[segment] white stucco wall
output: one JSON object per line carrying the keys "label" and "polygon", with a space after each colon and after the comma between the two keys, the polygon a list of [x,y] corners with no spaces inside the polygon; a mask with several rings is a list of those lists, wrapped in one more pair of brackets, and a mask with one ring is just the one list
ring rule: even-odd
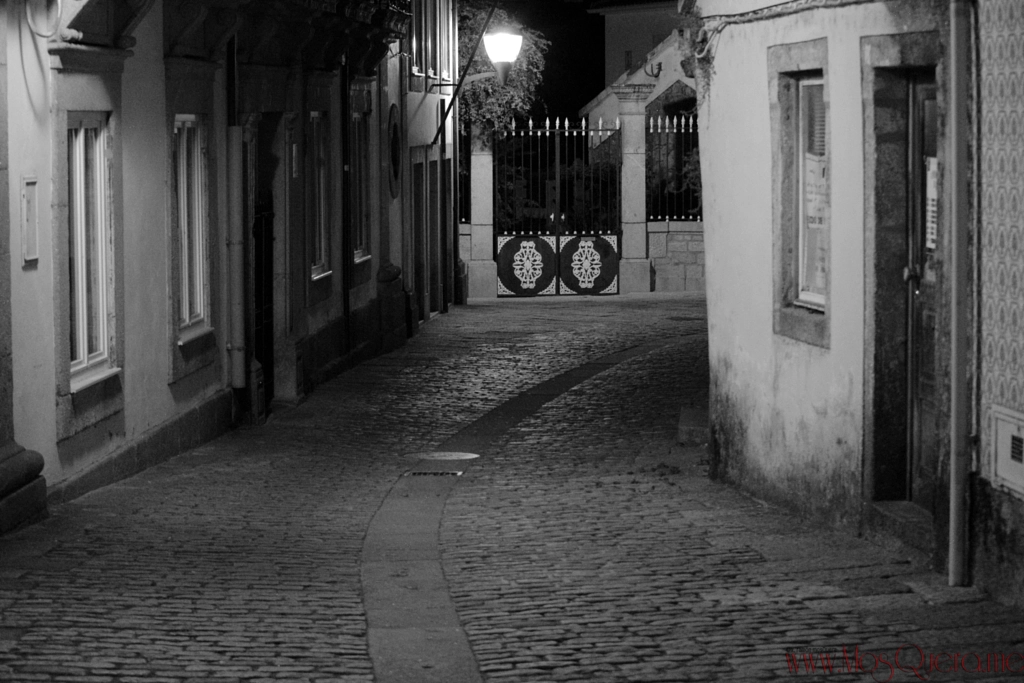
{"label": "white stucco wall", "polygon": [[[729,452],[725,474],[772,495],[841,520],[854,514],[860,496],[864,392],[864,170],[860,36],[931,29],[928,25],[915,26],[905,13],[897,22],[885,4],[875,3],[830,10],[815,10],[773,20],[727,26],[714,44],[714,69],[708,94],[700,104],[701,144],[713,423]],[[772,137],[770,128],[767,48],[821,38],[828,39],[827,88],[831,136],[831,237],[830,346],[826,350],[773,333]],[[702,2],[704,15],[766,3]]]}
{"label": "white stucco wall", "polygon": [[[224,384],[224,376],[210,367],[170,384],[169,195],[168,144],[162,2],[157,0],[134,32],[137,41],[123,67],[119,124],[121,159],[122,198],[121,249],[115,256],[123,290],[124,337],[119,342],[124,431],[76,440],[72,447],[59,447],[55,393],[67,363],[57,356],[56,323],[62,294],[57,289],[58,276],[55,245],[53,177],[56,166],[53,150],[52,111],[64,108],[108,110],[115,108],[99,77],[93,74],[65,74],[60,89],[52,88],[54,74],[45,42],[32,36],[18,11],[11,17],[8,43],[11,162],[11,205],[12,247],[11,251],[15,436],[19,443],[44,455],[44,475],[51,486],[76,478],[155,428],[212,397]],[[38,177],[38,263],[22,264],[20,179],[28,174]],[[217,112],[209,128],[211,153],[223,160],[224,135],[218,123],[224,120],[223,95],[217,95]],[[209,221],[226,226],[224,193],[218,193]],[[226,340],[225,307],[221,301],[213,324],[221,339]],[[211,166],[210,184],[224,182],[224,166]],[[220,244],[211,243],[209,257],[214,264],[222,260]],[[221,281],[210,282],[212,301],[224,296]],[[63,100],[53,102],[58,89]],[[221,74],[216,87],[223,89]]]}
{"label": "white stucco wall", "polygon": [[[45,43],[34,37],[25,24],[22,3],[7,3],[0,11],[8,12],[8,79],[10,188],[12,353],[13,359],[13,407],[16,440],[25,447],[43,453],[46,464],[44,474],[48,479],[57,471],[54,390],[56,379],[53,303],[54,291],[51,195],[52,146],[50,134],[51,74]],[[37,232],[39,260],[34,264],[23,264],[21,233],[21,183],[25,176],[37,177]]]}

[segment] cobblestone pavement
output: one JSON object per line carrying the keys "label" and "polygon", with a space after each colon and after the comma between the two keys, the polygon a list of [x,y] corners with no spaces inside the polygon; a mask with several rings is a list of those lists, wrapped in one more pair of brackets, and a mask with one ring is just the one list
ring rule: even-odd
{"label": "cobblestone pavement", "polygon": [[[98,490],[52,511],[51,519],[0,539],[0,682],[374,681],[360,578],[360,554],[369,522],[411,462],[404,454],[435,448],[531,387],[596,359],[644,344],[652,350],[630,356],[554,398],[493,439],[451,490],[441,521],[440,556],[451,596],[485,682],[520,681],[1024,680],[1000,669],[1023,669],[1024,623],[1021,612],[991,604],[971,589],[950,589],[916,557],[818,528],[705,477],[701,449],[674,444],[680,404],[706,401],[706,340],[701,299],[665,295],[475,303],[429,322],[407,346],[323,384],[298,408],[278,411],[264,427],[239,430],[123,482]],[[892,670],[899,647],[902,669]]]}

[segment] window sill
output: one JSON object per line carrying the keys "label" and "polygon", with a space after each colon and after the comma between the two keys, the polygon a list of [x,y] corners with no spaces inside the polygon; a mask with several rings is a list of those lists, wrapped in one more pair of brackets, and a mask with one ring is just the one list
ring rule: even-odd
{"label": "window sill", "polygon": [[794,300],[788,305],[818,314],[824,315],[825,311],[825,307],[824,304],[818,304],[818,303],[800,300]]}
{"label": "window sill", "polygon": [[85,390],[121,373],[121,367],[100,366],[83,371],[79,374],[71,378],[70,387],[70,392],[72,395],[83,392]]}
{"label": "window sill", "polygon": [[372,254],[361,253],[357,252],[354,256],[353,263],[358,265],[359,264],[372,260]]}
{"label": "window sill", "polygon": [[311,281],[316,282],[324,279],[329,277],[333,274],[333,270],[326,270],[326,271],[315,273],[311,275]]}
{"label": "window sill", "polygon": [[215,329],[205,324],[200,326],[193,326],[180,330],[177,345],[179,348],[214,333]]}
{"label": "window sill", "polygon": [[776,311],[774,326],[775,333],[788,338],[822,348],[828,349],[830,345],[829,330],[829,317],[826,311],[812,309],[799,305],[795,302],[790,302]]}

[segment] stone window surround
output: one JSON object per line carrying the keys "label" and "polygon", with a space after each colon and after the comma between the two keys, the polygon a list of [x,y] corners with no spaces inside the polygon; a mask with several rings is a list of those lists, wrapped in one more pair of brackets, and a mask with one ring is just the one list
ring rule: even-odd
{"label": "stone window surround", "polygon": [[[214,88],[216,63],[182,58],[165,58],[166,93],[168,206],[168,232],[167,237],[169,306],[167,324],[167,348],[170,359],[168,383],[172,384],[216,363],[219,357],[215,323],[218,314],[217,297],[212,296],[211,286],[217,279],[217,260],[215,245],[219,244],[218,234],[216,181],[218,165],[217,146],[211,125],[214,115]],[[183,328],[180,323],[181,293],[180,279],[181,253],[177,218],[178,206],[174,186],[174,151],[173,146],[175,122],[178,114],[196,115],[202,119],[206,138],[205,173],[206,267],[205,322],[199,329]]]}
{"label": "stone window surround", "polygon": [[[776,334],[827,349],[830,345],[831,289],[831,267],[826,274],[826,291],[824,311],[817,311],[795,304],[799,266],[797,245],[798,215],[796,180],[798,123],[794,114],[796,103],[795,87],[798,79],[807,76],[821,77],[824,85],[824,101],[826,122],[830,116],[827,38],[768,47],[768,76],[772,153],[773,295],[773,329]],[[831,159],[831,126],[826,125],[826,156]]]}
{"label": "stone window surround", "polygon": [[[56,368],[56,433],[58,444],[124,412],[122,368],[124,348],[123,221],[123,160],[121,148],[121,79],[126,51],[103,48],[59,48],[50,48],[55,106],[51,120],[53,197],[52,234],[54,273],[54,320]],[[108,303],[108,371],[90,377],[89,381],[72,383],[70,367],[70,319],[68,251],[69,239],[68,164],[68,133],[69,112],[104,112],[107,117],[106,133],[108,154],[107,183],[109,246],[107,275],[111,282]],[[123,421],[113,420],[109,432],[123,431]]]}
{"label": "stone window surround", "polygon": [[[865,185],[864,266],[865,280],[864,345],[864,459],[866,471],[864,497],[866,501],[876,500],[880,494],[876,471],[876,431],[885,429],[876,413],[884,408],[877,398],[875,297],[878,286],[876,275],[878,222],[876,214],[880,200],[876,188],[886,180],[877,178],[887,167],[886,161],[878,159],[875,127],[877,71],[901,71],[907,74],[926,68],[942,69],[943,65],[942,43],[938,32],[927,31],[898,34],[866,36],[861,38],[861,61],[864,134],[864,181]],[[940,141],[938,147],[940,167],[945,166],[943,132],[940,128]],[[943,210],[941,201],[938,210]]]}

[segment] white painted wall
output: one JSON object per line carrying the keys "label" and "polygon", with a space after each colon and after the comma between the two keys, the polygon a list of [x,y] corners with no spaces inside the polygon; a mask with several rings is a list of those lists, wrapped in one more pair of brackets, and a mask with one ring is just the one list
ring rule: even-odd
{"label": "white painted wall", "polygon": [[[163,48],[162,1],[158,0],[134,32],[137,42],[123,68],[120,125],[123,172],[123,250],[116,256],[123,265],[125,335],[121,346],[125,437],[97,438],[71,457],[58,458],[55,395],[61,363],[55,352],[55,306],[59,305],[55,274],[52,210],[53,138],[50,109],[68,106],[66,102],[53,102],[53,74],[45,42],[34,37],[24,24],[21,3],[9,3],[2,11],[11,11],[8,40],[11,179],[11,251],[15,438],[25,447],[42,453],[45,463],[43,474],[51,486],[78,476],[150,430],[208,399],[225,384],[222,374],[201,371],[170,387],[168,238],[170,189]],[[25,267],[21,255],[21,177],[34,174],[39,180],[38,209],[39,262]],[[77,108],[111,109],[99,76],[89,74],[66,76],[62,92],[74,96]],[[218,112],[210,126],[210,143],[223,161],[224,98],[218,96]],[[226,227],[225,193],[218,193],[218,204],[212,208],[211,219]],[[213,321],[222,344],[226,337],[225,305],[219,306],[219,318]],[[220,244],[210,244],[211,261],[221,260]],[[221,282],[212,282],[211,298],[223,297]],[[210,177],[210,183],[225,181],[222,165]]]}
{"label": "white painted wall", "polygon": [[[730,474],[770,493],[791,498],[801,507],[849,513],[860,492],[864,388],[864,172],[860,36],[931,29],[928,25],[915,26],[906,14],[896,22],[885,4],[872,3],[831,10],[816,10],[778,19],[725,27],[714,45],[714,68],[709,95],[700,104],[701,144],[710,354],[712,370],[712,418],[738,442],[733,445],[744,454]],[[770,132],[767,51],[770,46],[824,38],[828,38],[828,97],[830,108],[832,193],[831,260],[831,348],[823,349],[773,334],[772,136]],[[704,15],[751,3],[702,2]]]}
{"label": "white painted wall", "polygon": [[[24,21],[24,6],[19,2],[8,2],[0,11],[9,12],[7,46],[10,162],[11,296],[15,439],[25,447],[43,453],[46,464],[43,474],[49,480],[60,471],[56,459],[55,390],[56,378],[53,303],[54,289],[51,195],[52,146],[50,137],[51,73],[45,43],[30,32]],[[38,178],[38,263],[26,266],[22,261],[20,184],[26,175]]]}

